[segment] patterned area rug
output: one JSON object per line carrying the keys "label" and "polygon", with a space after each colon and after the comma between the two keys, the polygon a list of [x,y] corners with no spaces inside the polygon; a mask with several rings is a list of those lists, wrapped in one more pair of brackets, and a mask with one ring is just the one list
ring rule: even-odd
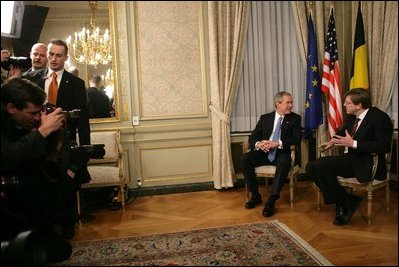
{"label": "patterned area rug", "polygon": [[308,266],[333,265],[307,243],[281,222],[274,221],[246,224],[224,227],[156,235],[89,241],[83,241],[74,243],[73,253],[70,259],[58,265],[81,266],[95,265],[122,266],[210,266],[214,265],[225,266],[242,266],[246,265],[271,266]]}

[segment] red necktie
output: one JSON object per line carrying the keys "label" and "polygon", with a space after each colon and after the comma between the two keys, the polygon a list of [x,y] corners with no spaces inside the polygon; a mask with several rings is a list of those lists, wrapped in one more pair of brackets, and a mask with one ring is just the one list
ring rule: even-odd
{"label": "red necktie", "polygon": [[360,121],[360,118],[356,118],[354,123],[349,133],[352,137],[355,133],[357,129],[359,121]]}
{"label": "red necktie", "polygon": [[56,72],[51,73],[52,79],[49,86],[48,95],[48,102],[54,105],[56,105],[57,97],[58,87],[57,76]]}

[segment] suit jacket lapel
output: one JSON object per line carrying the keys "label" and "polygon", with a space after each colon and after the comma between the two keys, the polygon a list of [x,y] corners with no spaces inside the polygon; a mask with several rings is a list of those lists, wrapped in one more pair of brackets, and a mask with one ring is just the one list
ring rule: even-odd
{"label": "suit jacket lapel", "polygon": [[367,124],[368,124],[371,119],[373,115],[373,110],[374,109],[370,108],[366,115],[361,123],[353,136],[353,137],[358,136],[362,133],[364,129],[366,129]]}
{"label": "suit jacket lapel", "polygon": [[58,92],[58,97],[57,97],[59,100],[61,96],[61,100],[63,95],[65,95],[69,88],[71,83],[70,77],[68,72],[64,71],[61,79]]}
{"label": "suit jacket lapel", "polygon": [[290,114],[286,114],[288,115],[285,115],[283,121],[282,120],[281,133],[282,133],[286,131],[290,123],[290,118],[291,118]]}
{"label": "suit jacket lapel", "polygon": [[41,74],[40,79],[38,83],[39,86],[45,90],[45,82],[47,78],[48,74],[48,69],[46,68]]}

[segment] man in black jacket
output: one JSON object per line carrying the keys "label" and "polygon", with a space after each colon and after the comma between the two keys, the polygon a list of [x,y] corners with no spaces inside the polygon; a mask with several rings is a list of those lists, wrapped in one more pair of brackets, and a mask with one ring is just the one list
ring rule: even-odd
{"label": "man in black jacket", "polygon": [[109,98],[104,92],[100,91],[101,79],[100,75],[95,74],[90,77],[89,82],[89,87],[87,90],[88,97],[89,103],[89,110],[90,118],[106,118],[110,117],[110,102]]}
{"label": "man in black jacket", "polygon": [[376,177],[385,178],[387,173],[384,154],[390,151],[393,131],[392,123],[390,118],[386,113],[375,107],[371,107],[371,98],[368,90],[357,88],[347,92],[344,99],[344,104],[347,114],[351,115],[347,121],[331,140],[320,145],[321,149],[328,149],[334,146],[344,147],[345,151],[344,155],[323,157],[309,163],[306,167],[306,171],[309,177],[311,177],[322,192],[325,204],[336,204],[336,214],[333,224],[338,225],[346,225],[359,205],[361,198],[348,194],[345,190],[338,182],[337,176],[346,177],[356,177],[359,182],[363,183],[371,180],[371,166],[372,158],[371,153],[376,153],[380,156],[379,159]]}
{"label": "man in black jacket", "polygon": [[249,143],[251,151],[243,155],[240,162],[245,178],[248,187],[253,197],[244,205],[248,209],[254,208],[262,202],[261,195],[259,194],[255,171],[255,168],[262,165],[272,165],[276,166],[276,172],[273,181],[271,194],[265,205],[262,214],[266,217],[273,216],[275,203],[280,198],[280,192],[286,182],[291,163],[290,150],[290,145],[299,145],[302,136],[301,129],[301,117],[297,114],[292,112],[293,102],[291,95],[287,92],[280,92],[275,95],[274,99],[276,111],[261,116],[255,128],[249,138]]}
{"label": "man in black jacket", "polygon": [[[51,103],[57,107],[61,107],[63,110],[70,111],[74,109],[80,109],[80,116],[77,125],[80,145],[86,145],[90,144],[90,129],[88,108],[88,104],[85,85],[83,80],[73,75],[65,70],[64,67],[65,62],[68,58],[68,48],[65,42],[57,39],[52,39],[48,45],[48,68],[38,71],[29,72],[25,77],[37,84],[48,94],[50,85],[52,80],[52,73],[56,72],[58,91],[55,103]],[[72,141],[76,139],[76,126],[71,123],[70,129]]]}
{"label": "man in black jacket", "polygon": [[42,105],[46,96],[41,88],[28,80],[20,78],[10,78],[1,87],[1,174],[2,178],[1,199],[1,234],[2,240],[7,240],[12,238],[20,232],[28,230],[36,230],[43,234],[50,245],[47,249],[49,250],[49,261],[63,260],[70,255],[70,245],[58,238],[68,238],[63,234],[62,223],[65,218],[66,211],[75,198],[73,178],[74,173],[69,169],[64,173],[53,164],[53,176],[46,176],[48,169],[43,167],[43,163],[46,162],[51,150],[55,150],[49,142],[49,137],[59,131],[65,123],[65,116],[60,107],[49,114],[42,112]]}

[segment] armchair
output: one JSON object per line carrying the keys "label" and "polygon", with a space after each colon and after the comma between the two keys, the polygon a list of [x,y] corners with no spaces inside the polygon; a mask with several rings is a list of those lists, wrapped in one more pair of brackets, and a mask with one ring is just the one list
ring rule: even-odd
{"label": "armchair", "polygon": [[[297,175],[299,171],[299,167],[297,163],[296,162],[296,146],[293,145],[290,147],[291,151],[291,166],[290,170],[288,174],[288,178],[290,185],[290,203],[291,207],[293,207],[294,197],[294,188],[296,184],[297,180]],[[261,177],[265,178],[265,183],[267,192],[269,191],[268,182],[268,178],[274,178],[276,169],[276,167],[272,165],[261,165],[263,166],[256,167],[255,170],[257,177]],[[249,191],[247,186],[246,184],[246,189],[247,199],[249,199]]]}
{"label": "armchair", "polygon": [[[119,191],[121,198],[121,203],[122,209],[124,212],[125,204],[125,195],[124,188],[126,183],[124,166],[123,165],[123,151],[120,142],[120,130],[103,130],[99,131],[91,131],[91,144],[105,144],[105,154],[103,159],[91,159],[88,163],[88,170],[92,180],[88,183],[82,184],[82,188],[92,188],[114,186],[119,187]],[[77,197],[78,212],[80,216],[80,196],[78,190]]]}
{"label": "armchair", "polygon": [[[385,154],[385,158],[387,166],[387,178],[384,180],[377,180],[376,173],[377,169],[379,160],[379,155],[372,153],[373,158],[372,163],[372,180],[368,182],[364,183],[360,183],[356,178],[357,177],[346,178],[338,176],[338,181],[340,185],[346,188],[352,192],[355,191],[362,191],[367,193],[367,217],[368,225],[371,225],[371,218],[373,199],[373,195],[374,191],[385,187],[385,191],[386,211],[389,212],[390,210],[390,170],[391,156],[391,152]],[[318,202],[317,210],[320,211],[321,205],[321,196],[320,191],[317,187],[317,204]],[[319,150],[319,156],[324,157],[326,152]]]}

